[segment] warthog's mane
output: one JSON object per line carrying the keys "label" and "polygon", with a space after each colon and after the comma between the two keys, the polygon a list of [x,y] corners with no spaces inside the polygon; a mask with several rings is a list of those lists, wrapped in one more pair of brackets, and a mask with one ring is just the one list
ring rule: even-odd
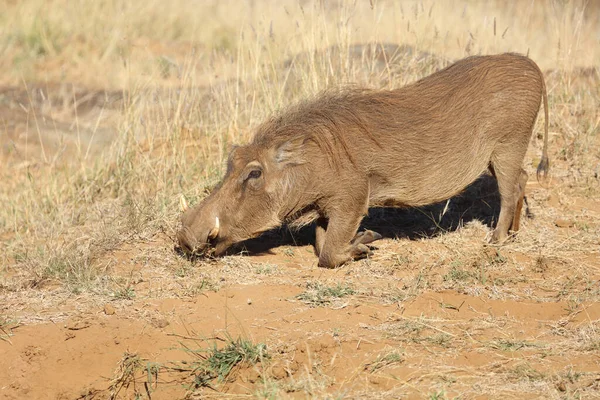
{"label": "warthog's mane", "polygon": [[339,167],[341,158],[346,157],[350,162],[354,163],[348,144],[348,129],[358,131],[370,139],[378,146],[380,145],[369,129],[369,121],[365,118],[364,111],[382,92],[364,88],[343,88],[341,89],[329,89],[289,107],[268,120],[259,127],[254,138],[254,143],[271,148],[275,148],[287,142],[299,141],[304,142],[311,141],[315,143],[327,157],[332,166]]}

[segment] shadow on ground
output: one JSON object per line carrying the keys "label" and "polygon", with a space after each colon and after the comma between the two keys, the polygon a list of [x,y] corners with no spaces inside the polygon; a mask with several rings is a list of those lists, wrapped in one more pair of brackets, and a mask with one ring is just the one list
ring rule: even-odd
{"label": "shadow on ground", "polygon": [[[432,238],[458,229],[471,221],[476,220],[491,228],[495,226],[500,209],[500,202],[496,180],[488,174],[482,176],[472,184],[462,193],[446,201],[419,208],[371,208],[368,216],[362,222],[359,230],[369,229],[378,232],[385,238],[407,238],[411,240],[416,240],[422,238]],[[235,254],[241,252],[251,255],[259,255],[271,252],[273,248],[281,246],[301,246],[315,244],[314,225],[310,225],[299,230],[291,230],[286,226],[266,233],[257,238],[243,242],[233,247],[228,254]],[[529,210],[524,210],[526,215],[530,215]]]}

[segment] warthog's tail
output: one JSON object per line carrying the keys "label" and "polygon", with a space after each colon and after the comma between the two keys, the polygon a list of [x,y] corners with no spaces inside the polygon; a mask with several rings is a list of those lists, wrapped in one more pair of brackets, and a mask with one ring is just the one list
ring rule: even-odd
{"label": "warthog's tail", "polygon": [[545,83],[542,73],[542,93],[544,110],[545,116],[544,137],[544,141],[542,153],[542,157],[538,165],[536,174],[538,182],[542,183],[547,181],[550,167],[550,164],[548,156],[548,127],[549,123],[548,118],[548,107],[547,92]]}

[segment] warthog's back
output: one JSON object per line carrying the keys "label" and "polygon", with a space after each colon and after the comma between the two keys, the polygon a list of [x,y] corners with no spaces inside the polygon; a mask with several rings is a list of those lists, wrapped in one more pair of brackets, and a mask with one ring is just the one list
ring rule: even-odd
{"label": "warthog's back", "polygon": [[[315,101],[303,104],[280,117],[279,121],[288,133],[294,125],[312,133],[325,143],[322,147],[341,167],[341,180],[345,174],[350,180],[358,174],[367,174],[370,182],[370,205],[423,205],[449,198],[462,190],[486,170],[497,144],[506,142],[526,148],[538,112],[543,89],[543,78],[539,69],[529,58],[514,54],[504,54],[495,56],[475,56],[460,61],[411,85],[393,91],[353,90],[326,94]],[[256,138],[259,142],[269,135],[278,136],[267,128]]]}

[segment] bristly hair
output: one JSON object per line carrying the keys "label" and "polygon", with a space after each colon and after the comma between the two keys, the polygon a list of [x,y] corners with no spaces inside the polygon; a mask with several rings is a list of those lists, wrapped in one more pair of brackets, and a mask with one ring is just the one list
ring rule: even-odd
{"label": "bristly hair", "polygon": [[356,105],[370,100],[368,94],[376,92],[370,89],[360,88],[328,89],[310,98],[289,107],[259,126],[253,142],[271,147],[277,146],[291,140],[296,140],[300,137],[307,141],[313,141],[327,155],[331,165],[339,167],[340,156],[344,156],[353,164],[355,164],[347,143],[347,138],[344,134],[350,124],[356,127],[369,138],[379,147],[381,146],[367,127],[368,123],[356,111]]}

